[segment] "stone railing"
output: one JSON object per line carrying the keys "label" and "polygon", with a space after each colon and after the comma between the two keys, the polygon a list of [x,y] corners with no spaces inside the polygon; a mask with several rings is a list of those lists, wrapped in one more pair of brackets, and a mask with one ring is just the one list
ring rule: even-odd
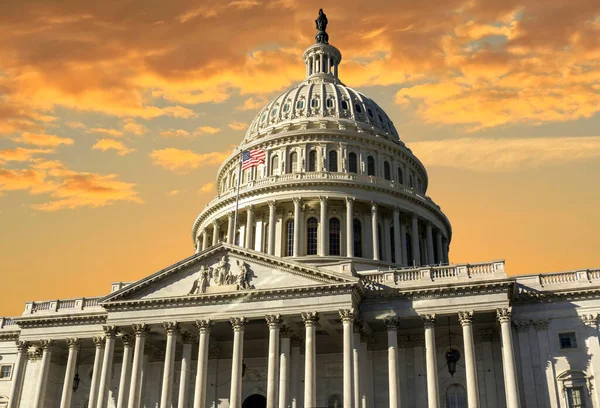
{"label": "stone railing", "polygon": [[66,311],[72,312],[75,311],[80,311],[89,308],[99,307],[98,304],[100,297],[95,297],[93,298],[83,298],[69,299],[34,302],[26,302],[25,309],[23,315],[42,313],[58,313]]}
{"label": "stone railing", "polygon": [[18,329],[18,327],[16,323],[12,318],[6,317],[0,317],[0,329],[5,329],[3,328],[12,329]]}
{"label": "stone railing", "polygon": [[441,281],[459,281],[466,280],[505,277],[504,265],[504,261],[491,261],[493,262],[470,264],[436,266],[426,266],[415,268],[396,269],[387,271],[369,272],[359,273],[365,283],[371,286],[384,284],[389,286],[396,285],[424,284]]}
{"label": "stone railing", "polygon": [[600,269],[588,269],[582,270],[561,272],[535,275],[531,275],[519,277],[518,276],[517,281],[524,284],[544,287],[549,286],[569,286],[593,283],[600,284]]}

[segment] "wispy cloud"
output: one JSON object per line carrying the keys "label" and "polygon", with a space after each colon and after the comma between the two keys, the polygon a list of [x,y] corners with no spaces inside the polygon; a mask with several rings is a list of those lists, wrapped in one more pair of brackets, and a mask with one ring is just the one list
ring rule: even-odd
{"label": "wispy cloud", "polygon": [[183,129],[170,129],[168,130],[162,131],[161,130],[160,135],[165,138],[187,138],[191,136],[191,134],[187,131]]}
{"label": "wispy cloud", "polygon": [[208,166],[213,166],[221,164],[229,155],[231,151],[221,152],[214,152],[199,154],[189,150],[184,150],[173,148],[164,148],[166,149],[153,150],[150,157],[155,165],[180,174],[184,174],[201,167]]}
{"label": "wispy cloud", "polygon": [[91,128],[86,131],[87,134],[101,134],[113,137],[122,137],[123,135],[123,131],[115,129],[101,128]]}
{"label": "wispy cloud", "polygon": [[104,152],[108,150],[115,150],[116,153],[121,156],[124,156],[136,150],[125,146],[122,142],[111,139],[100,139],[93,145],[92,149],[96,150],[100,150]]}
{"label": "wispy cloud", "polygon": [[55,147],[61,145],[71,145],[75,142],[70,138],[65,138],[55,135],[42,134],[25,132],[19,136],[12,139],[16,142],[31,145],[42,147]]}
{"label": "wispy cloud", "polygon": [[206,193],[210,193],[214,192],[215,188],[215,183],[206,183],[199,188],[198,191],[201,194]]}
{"label": "wispy cloud", "polygon": [[248,124],[244,122],[240,122],[236,121],[228,124],[228,127],[234,130],[245,130],[248,126]]}
{"label": "wispy cloud", "polygon": [[14,162],[25,162],[33,160],[35,156],[52,153],[55,151],[52,149],[39,149],[23,148],[19,147],[17,148],[0,150],[0,164],[13,161]]}
{"label": "wispy cloud", "polygon": [[194,134],[195,136],[212,135],[218,133],[222,129],[210,126],[199,126],[199,127],[195,129]]}

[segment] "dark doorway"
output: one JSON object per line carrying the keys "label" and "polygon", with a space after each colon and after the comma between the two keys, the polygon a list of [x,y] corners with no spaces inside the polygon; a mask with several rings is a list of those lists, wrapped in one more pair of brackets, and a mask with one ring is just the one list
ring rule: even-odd
{"label": "dark doorway", "polygon": [[259,394],[254,394],[246,398],[242,405],[242,408],[266,408],[266,402],[267,402],[265,397]]}

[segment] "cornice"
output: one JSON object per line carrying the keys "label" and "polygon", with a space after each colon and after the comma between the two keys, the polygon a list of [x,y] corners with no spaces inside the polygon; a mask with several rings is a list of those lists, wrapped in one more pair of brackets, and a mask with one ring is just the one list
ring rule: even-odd
{"label": "cornice", "polygon": [[28,316],[25,316],[14,318],[14,321],[23,329],[28,328],[66,326],[96,324],[104,324],[107,319],[107,313],[103,311],[100,313],[96,312],[96,313],[60,315]]}
{"label": "cornice", "polygon": [[14,341],[18,340],[20,333],[19,331],[11,331],[9,332],[0,332],[0,341]]}
{"label": "cornice", "polygon": [[588,289],[580,288],[574,288],[551,290],[524,290],[525,288],[521,286],[517,286],[515,293],[512,299],[513,303],[521,304],[530,303],[549,303],[555,301],[566,301],[593,299],[600,299],[600,287]]}

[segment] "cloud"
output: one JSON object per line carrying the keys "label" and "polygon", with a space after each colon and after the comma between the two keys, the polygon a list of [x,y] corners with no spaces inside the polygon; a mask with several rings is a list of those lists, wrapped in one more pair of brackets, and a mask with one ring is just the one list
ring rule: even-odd
{"label": "cloud", "polygon": [[250,97],[246,99],[245,99],[242,105],[238,106],[237,109],[241,111],[255,111],[264,107],[268,102],[269,101],[265,98],[261,97],[255,98],[257,97]]}
{"label": "cloud", "polygon": [[93,145],[92,149],[96,150],[100,150],[104,152],[108,150],[115,150],[118,155],[124,156],[136,150],[135,149],[127,148],[122,142],[111,139],[100,139]]}
{"label": "cloud", "polygon": [[174,117],[179,118],[189,118],[197,116],[197,114],[195,113],[190,109],[180,106],[172,106],[174,107],[169,107],[163,108],[163,111],[168,114]]}
{"label": "cloud", "polygon": [[228,127],[234,130],[243,130],[247,129],[248,125],[248,123],[235,121],[228,124]]}
{"label": "cloud", "polygon": [[73,139],[67,138],[63,138],[56,135],[40,134],[25,132],[18,137],[11,139],[16,142],[31,145],[42,147],[55,147],[62,144],[67,145],[71,145],[74,143]]}
{"label": "cloud", "polygon": [[73,122],[68,122],[65,124],[69,127],[76,129],[85,129],[86,127],[86,125],[80,122],[76,121],[71,121]]}
{"label": "cloud", "polygon": [[164,148],[166,149],[153,150],[151,154],[149,155],[155,165],[179,174],[185,174],[195,169],[202,167],[219,165],[230,155],[231,151],[223,152],[214,152],[199,154],[189,150],[184,150],[173,148]]}
{"label": "cloud", "polygon": [[467,138],[433,141],[413,142],[408,145],[418,158],[423,162],[426,167],[449,167],[479,172],[508,172],[537,167],[556,165],[595,159],[600,159],[600,136],[588,137],[529,138],[506,139],[476,138]]}
{"label": "cloud", "polygon": [[215,183],[206,183],[200,187],[198,191],[200,194],[205,193],[210,193],[214,192],[215,188]]}
{"label": "cloud", "polygon": [[133,134],[137,136],[141,136],[145,134],[147,130],[146,127],[140,124],[136,123],[134,119],[129,118],[124,120],[123,130],[124,132]]}
{"label": "cloud", "polygon": [[191,135],[188,131],[181,129],[170,129],[168,130],[159,132],[161,136],[167,138],[186,138],[191,136]]}
{"label": "cloud", "polygon": [[181,191],[179,190],[172,190],[168,192],[164,195],[171,197],[178,195]]}
{"label": "cloud", "polygon": [[70,170],[59,161],[47,161],[39,160],[26,169],[6,169],[0,168],[0,193],[6,191],[27,191],[34,195],[47,194],[50,200],[39,204],[35,204],[31,207],[40,211],[50,212],[65,209],[73,209],[81,207],[90,207],[95,208],[110,205],[120,201],[143,203],[137,192],[133,183],[128,183],[117,180],[117,175],[113,174],[103,175],[94,173],[78,172]]}
{"label": "cloud", "polygon": [[200,126],[193,132],[194,136],[211,135],[218,133],[222,129],[218,128],[209,126]]}
{"label": "cloud", "polygon": [[116,129],[96,128],[91,128],[86,131],[87,134],[102,134],[113,137],[122,137],[124,132]]}
{"label": "cloud", "polygon": [[55,152],[51,149],[37,149],[23,148],[19,147],[17,148],[0,150],[0,164],[13,161],[16,162],[24,162],[33,160],[34,157],[41,154],[47,154]]}

